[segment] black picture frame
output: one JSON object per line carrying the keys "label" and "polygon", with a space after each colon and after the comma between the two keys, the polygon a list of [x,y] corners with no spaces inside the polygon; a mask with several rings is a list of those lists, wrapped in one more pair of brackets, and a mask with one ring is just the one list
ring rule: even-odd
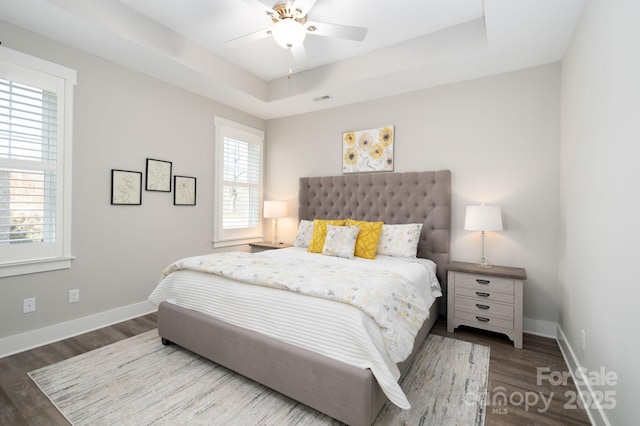
{"label": "black picture frame", "polygon": [[172,163],[173,162],[148,158],[146,160],[146,182],[145,189],[146,191],[167,192],[171,192]]}
{"label": "black picture frame", "polygon": [[174,178],[174,205],[189,206],[196,206],[196,189],[197,179],[194,177],[184,176],[180,176],[176,175]]}
{"label": "black picture frame", "polygon": [[142,191],[142,172],[115,169],[111,169],[111,205],[141,205],[142,203],[141,197]]}

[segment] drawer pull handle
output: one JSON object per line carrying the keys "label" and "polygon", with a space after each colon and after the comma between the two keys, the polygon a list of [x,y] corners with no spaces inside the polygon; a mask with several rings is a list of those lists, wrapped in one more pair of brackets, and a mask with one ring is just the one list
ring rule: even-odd
{"label": "drawer pull handle", "polygon": [[485,285],[490,283],[490,280],[478,279],[476,279],[476,281],[478,284],[482,284]]}
{"label": "drawer pull handle", "polygon": [[476,295],[480,297],[489,297],[490,295],[490,293],[482,292],[476,292]]}
{"label": "drawer pull handle", "polygon": [[476,304],[476,307],[483,310],[487,310],[490,309],[490,306],[481,304]]}
{"label": "drawer pull handle", "polygon": [[476,319],[481,322],[485,322],[486,323],[490,321],[490,319],[485,317],[476,316]]}

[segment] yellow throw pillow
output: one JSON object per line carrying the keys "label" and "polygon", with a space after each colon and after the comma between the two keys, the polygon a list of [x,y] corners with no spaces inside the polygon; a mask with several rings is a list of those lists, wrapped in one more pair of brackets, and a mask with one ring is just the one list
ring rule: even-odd
{"label": "yellow throw pillow", "polygon": [[347,220],[323,220],[315,219],[314,221],[313,232],[311,240],[308,247],[308,252],[315,253],[322,253],[327,233],[327,225],[329,224],[335,226],[344,226],[346,221]]}
{"label": "yellow throw pillow", "polygon": [[376,251],[378,246],[383,225],[383,221],[377,222],[370,222],[354,220],[350,218],[346,221],[346,226],[357,226],[361,229],[357,238],[355,250],[355,256],[370,259],[375,259]]}

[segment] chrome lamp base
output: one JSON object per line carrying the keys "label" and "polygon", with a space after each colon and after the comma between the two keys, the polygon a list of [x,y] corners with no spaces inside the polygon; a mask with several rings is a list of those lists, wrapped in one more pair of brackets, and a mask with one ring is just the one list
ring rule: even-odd
{"label": "chrome lamp base", "polygon": [[491,268],[492,266],[487,260],[485,256],[485,231],[481,231],[482,250],[482,254],[480,260],[475,265],[476,267],[483,268]]}
{"label": "chrome lamp base", "polygon": [[279,243],[278,238],[278,218],[274,218],[273,220],[273,224],[272,243],[274,245]]}
{"label": "chrome lamp base", "polygon": [[491,268],[492,266],[493,265],[489,264],[485,258],[481,258],[475,265],[476,267],[481,268]]}

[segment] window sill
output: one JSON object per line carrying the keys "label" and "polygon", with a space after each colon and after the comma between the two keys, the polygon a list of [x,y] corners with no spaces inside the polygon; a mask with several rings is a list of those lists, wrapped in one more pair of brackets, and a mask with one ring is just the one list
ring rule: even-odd
{"label": "window sill", "polygon": [[224,240],[213,241],[213,247],[216,248],[228,247],[235,246],[248,245],[249,243],[253,243],[263,241],[264,238],[261,236],[257,237],[253,237],[240,239]]}
{"label": "window sill", "polygon": [[23,275],[42,272],[46,272],[64,269],[69,269],[71,266],[71,262],[75,257],[55,257],[57,258],[39,259],[35,260],[0,264],[0,278],[14,276]]}

